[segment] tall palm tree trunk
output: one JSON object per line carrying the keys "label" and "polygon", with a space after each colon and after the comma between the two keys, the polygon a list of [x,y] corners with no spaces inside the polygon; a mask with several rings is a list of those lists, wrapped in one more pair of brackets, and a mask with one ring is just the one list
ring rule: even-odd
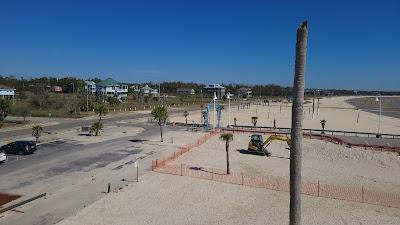
{"label": "tall palm tree trunk", "polygon": [[302,140],[303,136],[302,129],[303,113],[304,91],[304,86],[305,66],[306,60],[307,38],[308,34],[307,23],[305,20],[299,26],[297,30],[296,52],[295,67],[295,73],[293,89],[292,121],[291,128],[291,134],[290,163],[290,206],[289,225],[301,225],[301,167],[302,145]]}
{"label": "tall palm tree trunk", "polygon": [[227,174],[230,174],[229,158],[229,141],[226,141],[226,153],[227,167]]}

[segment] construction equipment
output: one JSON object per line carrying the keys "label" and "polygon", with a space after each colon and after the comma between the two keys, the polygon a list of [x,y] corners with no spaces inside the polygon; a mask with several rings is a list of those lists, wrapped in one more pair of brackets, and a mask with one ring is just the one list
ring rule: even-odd
{"label": "construction equipment", "polygon": [[254,134],[252,135],[251,136],[251,140],[249,141],[248,150],[251,151],[261,152],[267,157],[271,155],[271,153],[266,149],[273,140],[276,140],[285,141],[288,145],[290,148],[291,142],[290,138],[285,136],[279,135],[271,135],[266,139],[268,140],[263,141],[263,136],[260,134]]}

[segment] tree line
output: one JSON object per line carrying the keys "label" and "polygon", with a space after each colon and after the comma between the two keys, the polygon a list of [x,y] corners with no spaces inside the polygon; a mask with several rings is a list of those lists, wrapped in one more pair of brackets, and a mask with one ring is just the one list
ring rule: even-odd
{"label": "tree line", "polygon": [[[0,75],[0,84],[15,88],[17,92],[26,91],[30,91],[36,93],[42,93],[56,86],[60,86],[63,93],[85,93],[85,80],[71,76],[59,78],[48,76],[26,79],[13,76],[4,76]],[[239,94],[239,89],[245,87],[252,90],[252,95],[256,97],[261,96],[283,96],[285,97],[292,96],[292,87],[273,84],[267,84],[251,85],[227,83],[220,84],[226,88],[226,93]],[[158,89],[160,86],[161,93],[172,94],[176,94],[177,88],[185,88],[194,89],[197,94],[200,94],[202,89],[206,85],[201,83],[174,81],[171,82],[167,82],[155,83],[151,82],[143,83],[133,83],[125,82],[130,87],[140,87],[146,85],[146,84],[153,88]],[[379,94],[384,95],[400,95],[400,91],[382,91],[360,90],[332,89],[306,89],[305,94],[306,96],[310,96],[314,95],[319,96],[362,95],[375,95]],[[88,80],[90,80],[96,83],[100,82],[101,78],[93,78]],[[128,88],[131,93],[134,91],[133,88]]]}

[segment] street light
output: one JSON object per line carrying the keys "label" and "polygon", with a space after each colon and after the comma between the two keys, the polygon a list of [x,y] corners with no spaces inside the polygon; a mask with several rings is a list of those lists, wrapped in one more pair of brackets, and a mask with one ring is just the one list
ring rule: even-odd
{"label": "street light", "polygon": [[231,96],[230,98],[230,94],[229,92],[227,96],[228,102],[228,127],[230,127],[230,112],[231,108],[230,110],[231,106],[230,102]]}
{"label": "street light", "polygon": [[378,136],[380,136],[380,132],[381,120],[381,105],[382,107],[381,100],[382,102],[381,97],[376,96],[376,97],[375,101],[378,102],[379,102],[379,116],[378,131]]}
{"label": "street light", "polygon": [[214,91],[213,104],[213,131],[215,131],[216,123],[216,103],[217,97],[215,92]]}

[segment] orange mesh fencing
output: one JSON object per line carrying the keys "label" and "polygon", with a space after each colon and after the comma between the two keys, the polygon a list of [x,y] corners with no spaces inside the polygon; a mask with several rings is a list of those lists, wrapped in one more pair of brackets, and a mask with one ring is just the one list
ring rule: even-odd
{"label": "orange mesh fencing", "polygon": [[[289,192],[290,185],[288,179],[283,177],[265,176],[257,176],[234,172],[226,175],[226,170],[214,168],[210,168],[195,166],[181,165],[169,165],[168,163],[173,161],[190,150],[201,145],[220,132],[226,132],[223,130],[216,130],[216,131],[208,133],[194,142],[190,144],[180,147],[170,155],[160,159],[152,160],[152,170],[156,172],[181,176],[184,176],[221,182],[247,186],[254,187],[263,188],[271,190]],[[301,193],[305,195],[335,199],[379,205],[390,207],[400,208],[400,193],[388,193],[376,190],[369,189],[361,186],[348,187],[322,183],[319,181],[315,182],[303,182],[301,186]],[[325,136],[317,136],[322,140],[330,141],[342,145],[343,141],[335,137]],[[241,130],[243,133],[248,131]]]}
{"label": "orange mesh fencing", "polygon": [[[247,174],[239,173],[232,172],[228,175],[225,170],[220,169],[191,166],[181,164],[179,165],[168,165],[161,167],[154,168],[155,172],[202,179],[247,186],[261,188],[278,191],[289,192],[289,183],[288,179],[283,177],[246,175]],[[301,188],[301,193],[305,195],[350,201],[384,206],[389,207],[400,208],[400,193],[389,193],[370,189],[360,186],[349,187],[323,183],[319,182],[303,182]]]}

